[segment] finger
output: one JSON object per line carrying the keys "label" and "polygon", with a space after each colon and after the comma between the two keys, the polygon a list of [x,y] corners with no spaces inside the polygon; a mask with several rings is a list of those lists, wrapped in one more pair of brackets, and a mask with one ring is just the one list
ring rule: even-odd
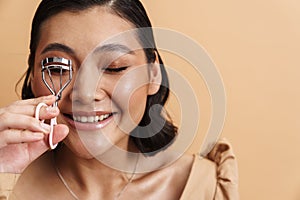
{"label": "finger", "polygon": [[[60,142],[68,135],[69,131],[69,130],[68,126],[61,124],[59,124],[54,126],[53,135],[53,143],[56,144]],[[48,146],[46,147],[49,148],[49,134],[45,134],[45,139],[43,141],[44,143],[45,144],[40,147],[44,146]]]}
{"label": "finger", "polygon": [[[41,132],[34,132],[26,130],[7,129],[9,130],[2,131],[1,134],[1,138],[5,138],[1,141],[0,146],[0,148],[4,146],[12,144],[25,143],[29,143],[34,142],[45,139],[45,137],[48,137],[48,134],[45,134]],[[69,131],[68,127],[65,125],[59,124],[54,127],[53,141],[54,143],[58,143],[62,141],[67,135]]]}
{"label": "finger", "polygon": [[47,96],[43,96],[38,98],[29,99],[25,100],[20,100],[15,102],[8,106],[1,108],[0,109],[0,114],[7,112],[17,113],[22,114],[33,116],[34,116],[35,110],[37,105],[42,102],[50,106],[51,105],[55,102],[56,98],[55,96],[51,95]]}
{"label": "finger", "polygon": [[[11,105],[6,108],[6,112],[10,112],[10,113],[26,115],[34,117],[35,116],[35,112],[37,108],[37,106],[33,105]],[[42,106],[39,113],[39,118],[42,119],[50,119],[55,117],[58,116],[59,112],[59,111],[58,107],[46,106]],[[3,111],[2,113],[4,113]]]}
{"label": "finger", "polygon": [[28,130],[27,130],[8,129],[1,132],[1,136],[2,140],[0,142],[0,148],[12,144],[27,143],[43,140],[45,136],[45,134],[41,132],[32,132]]}
{"label": "finger", "polygon": [[15,102],[7,106],[0,109],[0,114],[4,112],[10,111],[11,112],[20,113],[19,110],[20,109],[13,109],[16,107],[20,108],[20,106],[31,106],[26,108],[31,108],[32,113],[34,113],[35,109],[36,106],[40,103],[44,103],[50,106],[51,104],[52,106],[56,99],[56,97],[52,95],[48,95],[50,96],[44,96],[37,98],[35,98],[24,100],[15,101]]}
{"label": "finger", "polygon": [[58,116],[60,112],[58,107],[54,106],[56,107],[48,106],[42,106],[40,109],[39,113],[38,114],[36,113],[34,114],[36,118],[36,116],[37,114],[40,120],[50,119]]}
{"label": "finger", "polygon": [[54,126],[53,139],[53,143],[56,144],[60,142],[68,135],[69,131],[69,130],[68,126],[61,124],[57,124],[59,125]]}
{"label": "finger", "polygon": [[[28,147],[30,161],[33,161],[47,150],[49,149],[48,139],[46,140],[42,140],[35,142],[30,143]],[[69,130],[67,126],[65,125],[59,124],[54,127],[54,133],[53,142],[56,144],[62,141],[68,134]],[[46,136],[48,136],[47,134]]]}
{"label": "finger", "polygon": [[36,98],[29,99],[25,100],[20,100],[13,103],[13,105],[32,105],[36,106],[38,104],[42,102],[48,104],[46,105],[51,105],[55,102],[56,98],[54,95],[50,95],[46,96],[43,96]]}
{"label": "finger", "polygon": [[29,130],[34,132],[38,132],[49,133],[50,131],[50,127],[48,124],[42,123],[38,120],[34,118],[29,116],[11,113],[4,113],[0,114],[0,130],[11,129]]}

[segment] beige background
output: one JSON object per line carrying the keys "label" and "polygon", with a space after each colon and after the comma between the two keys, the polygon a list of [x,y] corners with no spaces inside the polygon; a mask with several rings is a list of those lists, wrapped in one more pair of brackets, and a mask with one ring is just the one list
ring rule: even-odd
{"label": "beige background", "polygon": [[[222,136],[228,138],[233,145],[239,162],[240,186],[241,199],[248,200],[263,200],[267,199],[278,200],[295,200],[300,199],[300,81],[300,3],[295,0],[286,0],[218,1],[188,0],[186,4],[171,0],[156,1],[150,0],[143,0],[151,18],[154,26],[174,29],[193,38],[206,49],[216,64],[223,78],[227,97],[227,116]],[[25,70],[28,51],[30,24],[35,7],[39,1],[35,0],[26,1],[14,0],[0,0],[0,40],[1,82],[0,86],[1,94],[0,106],[6,105],[18,98],[14,91],[14,85]],[[203,116],[199,132],[204,134],[208,126],[210,108],[208,95],[203,83],[197,84],[197,80],[192,78],[191,81],[195,88],[203,92],[203,96],[199,96],[201,112]],[[181,62],[165,54],[168,65],[179,68]],[[196,150],[201,142],[201,135],[192,146],[190,152]],[[187,77],[191,74],[187,72]]]}

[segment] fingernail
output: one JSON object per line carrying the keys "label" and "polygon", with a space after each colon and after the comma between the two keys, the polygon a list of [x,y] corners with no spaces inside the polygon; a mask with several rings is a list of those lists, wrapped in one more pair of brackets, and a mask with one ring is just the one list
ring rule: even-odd
{"label": "fingernail", "polygon": [[45,132],[45,133],[49,133],[51,129],[50,125],[46,124],[42,122],[40,124],[42,128]]}
{"label": "fingernail", "polygon": [[46,111],[50,113],[56,113],[58,109],[59,108],[55,107],[48,106],[47,108],[46,106]]}

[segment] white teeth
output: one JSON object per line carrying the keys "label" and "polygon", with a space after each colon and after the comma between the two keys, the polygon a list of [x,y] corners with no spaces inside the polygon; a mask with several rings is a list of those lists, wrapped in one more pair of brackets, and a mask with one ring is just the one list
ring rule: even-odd
{"label": "white teeth", "polygon": [[99,118],[100,122],[101,121],[104,119],[104,115],[101,115]]}
{"label": "white teeth", "polygon": [[91,123],[95,121],[95,118],[92,116],[90,116],[87,118],[87,122]]}
{"label": "white teeth", "polygon": [[84,116],[79,117],[81,118],[81,122],[86,123],[88,121],[88,117]]}
{"label": "white teeth", "polygon": [[73,116],[73,120],[78,122],[85,123],[92,123],[102,121],[106,119],[111,115],[109,114],[104,114],[106,115],[94,116]]}

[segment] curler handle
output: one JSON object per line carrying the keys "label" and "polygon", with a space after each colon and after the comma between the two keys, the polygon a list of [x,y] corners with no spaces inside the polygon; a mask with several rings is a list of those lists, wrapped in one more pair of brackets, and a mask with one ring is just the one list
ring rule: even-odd
{"label": "curler handle", "polygon": [[[53,130],[55,125],[57,125],[57,122],[56,117],[54,118],[52,118],[50,122],[50,125],[51,129],[50,127],[49,140],[48,138],[49,142],[49,145],[52,150],[56,148],[58,144],[53,144]],[[36,108],[35,113],[35,118],[38,120],[40,120],[39,117],[40,110],[43,106],[47,107],[48,105],[44,103],[39,103]],[[41,120],[41,124],[42,123],[44,123],[44,120]]]}
{"label": "curler handle", "polygon": [[54,118],[52,118],[50,122],[50,125],[51,129],[50,127],[49,140],[49,145],[52,150],[56,148],[58,144],[53,144],[53,129],[56,124],[57,126],[57,122],[56,117]]}

